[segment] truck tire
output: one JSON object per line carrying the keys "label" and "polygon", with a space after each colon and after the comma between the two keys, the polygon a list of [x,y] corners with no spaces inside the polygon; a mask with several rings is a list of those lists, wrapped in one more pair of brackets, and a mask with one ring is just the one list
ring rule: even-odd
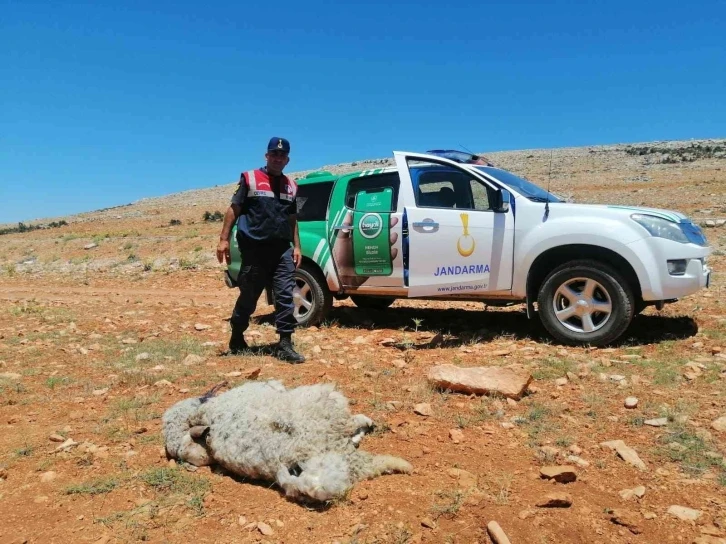
{"label": "truck tire", "polygon": [[391,306],[396,299],[393,297],[378,297],[359,295],[351,295],[351,299],[357,307],[364,309],[369,309],[382,310]]}
{"label": "truck tire", "polygon": [[631,288],[620,274],[606,263],[590,260],[575,260],[560,265],[547,275],[540,288],[538,296],[538,313],[543,326],[551,335],[564,344],[602,346],[615,341],[627,330],[634,316],[634,299]]}
{"label": "truck tire", "polygon": [[322,274],[315,266],[304,262],[295,272],[295,286],[293,295],[294,309],[294,316],[299,326],[304,327],[317,325],[324,321],[333,305],[333,297]]}

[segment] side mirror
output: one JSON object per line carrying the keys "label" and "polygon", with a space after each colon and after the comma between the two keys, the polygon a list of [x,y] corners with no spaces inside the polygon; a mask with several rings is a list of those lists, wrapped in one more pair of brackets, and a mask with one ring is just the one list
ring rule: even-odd
{"label": "side mirror", "polygon": [[510,208],[510,197],[511,193],[505,189],[500,189],[497,193],[497,200],[495,204],[494,211],[498,213],[507,213]]}

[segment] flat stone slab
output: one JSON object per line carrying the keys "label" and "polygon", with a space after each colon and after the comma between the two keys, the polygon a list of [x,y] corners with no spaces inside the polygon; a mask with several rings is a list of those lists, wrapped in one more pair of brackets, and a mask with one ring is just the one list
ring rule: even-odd
{"label": "flat stone slab", "polygon": [[429,381],[439,388],[463,393],[484,395],[497,394],[516,400],[521,399],[532,379],[531,373],[521,368],[509,367],[458,367],[454,365],[438,365],[430,369],[427,376]]}

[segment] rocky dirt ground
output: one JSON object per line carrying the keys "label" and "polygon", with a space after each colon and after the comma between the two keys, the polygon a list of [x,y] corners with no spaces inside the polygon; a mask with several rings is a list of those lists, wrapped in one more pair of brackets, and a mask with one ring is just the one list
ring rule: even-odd
{"label": "rocky dirt ground", "polygon": [[[66,227],[0,236],[0,542],[301,542],[342,543],[491,542],[486,525],[495,520],[514,543],[726,542],[726,298],[724,294],[726,227],[718,226],[726,215],[726,157],[703,148],[725,146],[723,141],[665,142],[552,151],[552,190],[580,201],[641,204],[678,209],[714,226],[705,230],[714,251],[709,261],[715,272],[711,288],[657,311],[651,307],[635,320],[624,342],[606,349],[566,348],[554,343],[516,307],[486,309],[481,304],[398,301],[387,312],[361,311],[349,301],[338,301],[329,321],[317,328],[299,330],[295,340],[309,362],[291,367],[266,356],[220,357],[227,335],[227,321],[236,293],[224,287],[213,253],[220,223],[202,220],[203,212],[224,211],[232,185],[140,202],[133,205],[66,218]],[[259,379],[276,378],[291,386],[330,380],[380,426],[362,442],[366,450],[403,456],[415,466],[414,474],[386,476],[357,484],[349,498],[316,510],[292,503],[265,482],[240,481],[214,469],[188,470],[166,460],[160,434],[160,415],[177,400],[202,393],[224,378],[234,386],[258,371]],[[448,363],[466,367],[522,365],[534,378],[522,400],[441,392],[425,379],[431,366]],[[493,160],[546,185],[550,150],[490,154]],[[249,338],[259,344],[275,341],[271,307],[261,301]],[[371,161],[336,168],[370,167]]]}

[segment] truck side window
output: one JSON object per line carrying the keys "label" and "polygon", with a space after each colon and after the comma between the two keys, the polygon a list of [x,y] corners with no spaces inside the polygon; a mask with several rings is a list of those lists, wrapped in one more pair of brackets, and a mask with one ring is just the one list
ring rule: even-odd
{"label": "truck side window", "polygon": [[422,161],[410,161],[410,169],[414,183],[416,203],[418,207],[423,207],[485,211],[491,211],[491,206],[493,189],[473,178],[468,172],[444,165]]}
{"label": "truck side window", "polygon": [[328,204],[334,183],[330,182],[314,183],[299,185],[296,198],[298,211],[297,216],[298,221],[325,221]]}
{"label": "truck side window", "polygon": [[471,209],[483,211],[491,210],[489,191],[490,189],[475,179],[470,180],[470,184],[473,200],[473,205]]}
{"label": "truck side window", "polygon": [[389,172],[381,174],[359,177],[349,181],[346,191],[346,206],[351,209],[354,208],[357,193],[362,190],[389,188],[393,189],[393,197],[391,203],[391,208],[389,211],[394,212],[397,208],[398,196],[400,184],[400,179],[397,172]]}

